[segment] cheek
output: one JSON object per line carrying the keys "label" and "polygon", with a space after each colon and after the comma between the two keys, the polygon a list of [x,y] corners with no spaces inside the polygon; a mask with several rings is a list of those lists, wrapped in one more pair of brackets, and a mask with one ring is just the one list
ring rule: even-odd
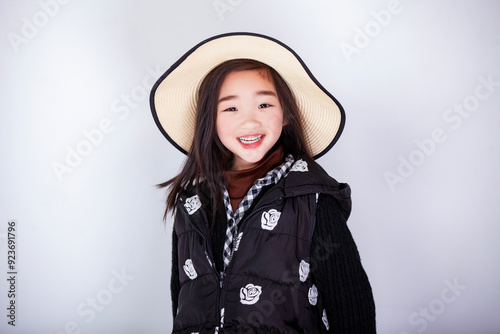
{"label": "cheek", "polygon": [[223,118],[218,118],[216,121],[216,131],[218,136],[221,141],[224,141],[232,132],[232,122],[228,121]]}
{"label": "cheek", "polygon": [[272,119],[271,119],[269,124],[270,126],[274,131],[274,132],[278,132],[281,133],[283,127],[286,123],[283,117],[277,116]]}
{"label": "cheek", "polygon": [[216,122],[216,131],[218,136],[220,137],[226,127],[225,126],[223,118],[217,117]]}
{"label": "cheek", "polygon": [[283,127],[287,122],[285,119],[283,111],[279,110],[281,111],[276,111],[273,115],[269,120],[271,122],[268,124],[274,128]]}

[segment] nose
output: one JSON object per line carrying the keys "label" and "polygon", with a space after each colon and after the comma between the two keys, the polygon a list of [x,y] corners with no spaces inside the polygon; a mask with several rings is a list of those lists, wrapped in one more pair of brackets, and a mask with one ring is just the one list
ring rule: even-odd
{"label": "nose", "polygon": [[261,126],[261,123],[257,116],[257,115],[256,111],[246,109],[248,110],[243,113],[243,115],[241,123],[241,128],[246,129],[253,129],[257,128]]}

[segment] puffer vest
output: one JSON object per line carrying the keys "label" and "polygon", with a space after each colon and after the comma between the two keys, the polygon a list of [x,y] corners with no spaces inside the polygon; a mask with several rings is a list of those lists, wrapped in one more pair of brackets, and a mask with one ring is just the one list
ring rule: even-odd
{"label": "puffer vest", "polygon": [[206,213],[197,195],[190,193],[180,199],[175,218],[175,229],[178,236],[179,281],[180,287],[178,308],[172,333],[327,333],[329,325],[319,292],[310,278],[315,264],[310,262],[311,242],[314,228],[317,197],[320,193],[331,194],[339,200],[347,217],[350,212],[350,187],[346,184],[339,184],[312,160],[297,160],[288,175],[268,190],[264,194],[240,222],[237,235],[233,244],[233,256],[224,274],[215,269],[210,241],[209,223],[211,219]]}

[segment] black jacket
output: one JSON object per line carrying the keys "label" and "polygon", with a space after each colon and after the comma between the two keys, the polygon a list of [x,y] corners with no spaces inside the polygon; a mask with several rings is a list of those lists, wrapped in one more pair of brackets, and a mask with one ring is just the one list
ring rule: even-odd
{"label": "black jacket", "polygon": [[[351,210],[350,189],[346,184],[340,184],[330,177],[313,161],[303,161],[295,164],[290,173],[275,186],[270,186],[255,202],[240,224],[235,244],[236,250],[226,273],[222,279],[216,264],[221,254],[214,255],[215,246],[209,230],[211,218],[207,216],[197,196],[190,192],[181,199],[176,215],[174,239],[172,285],[172,299],[175,308],[174,333],[213,333],[220,325],[222,313],[224,320],[219,332],[230,333],[319,333],[323,332],[354,333],[375,333],[375,325],[373,299],[367,278],[361,266],[356,247],[345,224]],[[339,225],[330,230],[343,230],[336,234],[325,233],[325,227],[331,224]],[[343,267],[342,263],[347,264],[349,268],[339,271]]]}

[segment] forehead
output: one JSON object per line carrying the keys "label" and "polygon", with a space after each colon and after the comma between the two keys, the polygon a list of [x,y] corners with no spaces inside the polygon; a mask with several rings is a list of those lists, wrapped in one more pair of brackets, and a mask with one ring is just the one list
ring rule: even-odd
{"label": "forehead", "polygon": [[254,70],[243,70],[233,71],[227,74],[222,83],[221,88],[221,94],[223,90],[224,91],[238,89],[256,89],[260,87],[275,91],[275,86],[273,82],[271,74],[267,70],[261,69],[256,69]]}

